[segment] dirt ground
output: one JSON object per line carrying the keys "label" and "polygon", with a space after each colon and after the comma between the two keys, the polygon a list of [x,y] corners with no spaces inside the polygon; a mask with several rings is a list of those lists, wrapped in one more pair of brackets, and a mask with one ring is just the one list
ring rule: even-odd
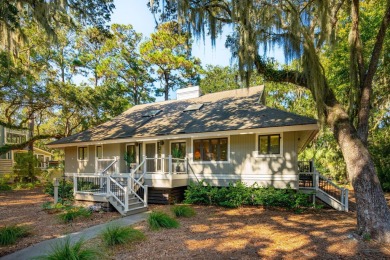
{"label": "dirt ground", "polygon": [[[180,218],[181,227],[177,229],[154,231],[149,230],[146,222],[142,222],[134,227],[145,232],[148,240],[125,247],[120,247],[110,251],[110,259],[227,259],[354,259],[390,259],[390,246],[381,245],[372,241],[366,242],[354,234],[356,226],[355,212],[338,212],[332,209],[312,210],[299,214],[289,211],[278,209],[270,209],[247,207],[236,209],[228,209],[216,207],[194,206],[197,216],[188,219]],[[170,206],[152,206],[153,210],[169,211]]]}
{"label": "dirt ground", "polygon": [[42,203],[49,201],[54,201],[51,197],[43,193],[43,188],[39,187],[31,190],[19,190],[4,192],[0,192],[0,227],[11,225],[25,225],[28,227],[30,235],[18,241],[15,245],[7,246],[0,246],[0,257],[44,240],[50,239],[70,233],[76,232],[88,227],[106,222],[112,219],[121,217],[117,212],[101,213],[95,212],[88,218],[83,218],[77,219],[72,223],[68,224],[64,224],[59,221],[57,214],[50,214],[42,209]]}
{"label": "dirt ground", "polygon": [[[87,243],[92,246],[99,246],[99,251],[105,251],[108,259],[249,259],[312,259],[316,258],[325,259],[390,259],[390,246],[382,245],[372,241],[364,241],[354,233],[356,226],[356,216],[354,210],[354,204],[352,199],[350,213],[340,212],[331,209],[309,210],[299,214],[287,210],[271,208],[251,207],[244,207],[236,209],[229,209],[210,206],[193,206],[197,213],[196,217],[179,219],[181,228],[168,230],[150,231],[145,220],[134,227],[141,230],[146,234],[146,240],[142,242],[103,250],[101,239],[97,237]],[[95,213],[88,219],[80,219],[71,224],[62,224],[55,215],[43,211],[41,207],[42,203],[51,200],[49,196],[43,194],[40,188],[32,190],[16,191],[0,193],[0,226],[15,224],[29,225],[31,234],[12,247],[0,247],[0,256],[4,255],[38,242],[76,231],[120,217],[119,213]],[[151,205],[150,209],[170,213],[170,206]],[[390,193],[387,198],[390,203]]]}

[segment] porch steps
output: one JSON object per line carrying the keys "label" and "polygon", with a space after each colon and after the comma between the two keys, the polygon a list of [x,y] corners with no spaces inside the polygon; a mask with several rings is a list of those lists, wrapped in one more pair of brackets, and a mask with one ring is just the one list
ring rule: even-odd
{"label": "porch steps", "polygon": [[128,205],[128,209],[126,210],[124,206],[112,197],[108,197],[108,200],[111,205],[123,216],[127,216],[144,212],[148,210],[148,207],[144,205],[144,203],[139,200],[136,196],[132,194],[133,195],[129,195]]}

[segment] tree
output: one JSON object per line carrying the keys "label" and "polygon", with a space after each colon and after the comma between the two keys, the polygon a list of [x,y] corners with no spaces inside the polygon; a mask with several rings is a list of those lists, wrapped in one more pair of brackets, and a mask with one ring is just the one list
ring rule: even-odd
{"label": "tree", "polygon": [[[376,1],[376,6],[384,6],[382,17],[376,25],[372,48],[367,50],[362,43],[360,22],[362,9],[358,0],[354,0],[350,2],[333,0],[327,1],[274,1],[270,3],[266,1],[177,1],[179,21],[187,23],[197,37],[204,35],[206,29],[209,29],[210,36],[215,39],[223,24],[233,24],[237,31],[230,40],[230,44],[238,58],[239,69],[242,75],[250,76],[253,68],[267,80],[286,82],[308,89],[312,94],[322,123],[330,126],[344,157],[349,177],[356,193],[358,229],[359,233],[366,234],[381,241],[390,242],[390,211],[380,186],[372,158],[368,149],[368,130],[370,115],[370,107],[373,102],[373,81],[377,68],[390,20],[390,1]],[[343,22],[352,24],[349,34],[349,55],[350,61],[348,70],[352,92],[356,93],[354,103],[357,112],[351,115],[339,100],[334,89],[338,86],[332,86],[324,70],[321,59],[321,54],[325,46],[337,46],[337,41],[333,41],[338,32],[338,23],[342,12],[348,12],[347,17]],[[283,44],[287,60],[298,58],[300,68],[296,70],[284,69],[276,69],[268,64],[259,53],[259,46],[268,45]]]}
{"label": "tree", "polygon": [[93,25],[101,29],[105,29],[105,23],[110,20],[110,15],[114,7],[113,0],[80,0],[72,1],[68,0],[64,1],[38,1],[16,0],[0,2],[0,30],[2,33],[0,40],[0,49],[5,48],[11,49],[17,52],[19,46],[26,42],[28,38],[23,29],[26,24],[35,23],[45,30],[45,34],[56,40],[56,30],[65,24],[75,27],[77,23],[84,25]]}
{"label": "tree", "polygon": [[191,40],[189,34],[182,30],[178,23],[174,22],[167,22],[159,26],[157,32],[151,34],[151,38],[142,44],[140,51],[144,60],[156,68],[156,72],[163,87],[157,89],[157,95],[164,95],[165,100],[168,100],[170,90],[174,90],[187,84],[195,82],[200,71],[200,63],[199,59],[191,57]]}
{"label": "tree", "polygon": [[125,25],[113,24],[111,28],[113,36],[109,41],[111,41],[113,46],[111,51],[112,63],[110,66],[111,73],[111,77],[116,84],[115,87],[121,89],[125,97],[130,100],[131,105],[137,105],[143,103],[152,101],[153,99],[150,94],[152,90],[152,84],[155,80],[150,76],[148,66],[142,59],[139,52],[139,48],[142,38],[142,34],[136,33],[131,25]]}

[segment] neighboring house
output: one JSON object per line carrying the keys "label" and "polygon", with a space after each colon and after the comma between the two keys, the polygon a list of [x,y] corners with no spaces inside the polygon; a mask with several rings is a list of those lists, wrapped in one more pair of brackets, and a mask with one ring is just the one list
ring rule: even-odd
{"label": "neighboring house", "polygon": [[225,186],[232,182],[241,181],[251,185],[256,183],[260,186],[273,186],[279,188],[291,187],[297,189],[299,184],[298,153],[311,141],[318,131],[317,120],[269,107],[264,105],[264,86],[227,91],[200,96],[199,87],[191,87],[177,91],[177,100],[173,100],[134,106],[122,114],[105,123],[77,134],[52,142],[48,147],[65,149],[65,174],[74,177],[76,200],[109,201],[123,214],[129,213],[132,209],[144,209],[148,202],[165,202],[178,199],[190,181],[203,180],[217,186]]}
{"label": "neighboring house", "polygon": [[[9,144],[17,144],[25,142],[28,138],[28,130],[12,129],[0,125],[0,147]],[[26,148],[21,150],[13,150],[5,154],[0,156],[0,174],[5,173],[12,173],[12,168],[15,162],[15,158],[20,154],[28,152]],[[38,160],[39,164],[38,166],[42,169],[46,169],[50,160],[52,160],[52,155],[50,152],[34,147],[34,154]]]}

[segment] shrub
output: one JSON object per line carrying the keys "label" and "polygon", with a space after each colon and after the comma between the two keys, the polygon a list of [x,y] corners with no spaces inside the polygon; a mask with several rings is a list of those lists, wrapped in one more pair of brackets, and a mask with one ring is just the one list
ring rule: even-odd
{"label": "shrub", "polygon": [[59,219],[66,223],[70,222],[79,217],[89,217],[92,213],[91,211],[85,208],[81,207],[75,207],[67,210],[63,213],[59,214]]}
{"label": "shrub", "polygon": [[190,184],[185,192],[185,198],[184,202],[186,203],[193,204],[199,204],[210,205],[215,204],[215,198],[218,192],[218,188],[210,185],[202,180],[198,183],[190,183]]}
{"label": "shrub", "polygon": [[294,190],[289,188],[285,189],[277,189],[272,187],[264,188],[259,188],[256,184],[248,188],[243,182],[237,182],[226,187],[220,188],[212,187],[202,181],[200,183],[191,183],[185,192],[185,203],[198,204],[217,205],[225,207],[235,208],[244,205],[256,205],[269,206],[284,207],[292,209],[293,208],[308,207],[313,205],[308,201],[310,195],[297,192]]}
{"label": "shrub", "polygon": [[36,176],[41,174],[41,170],[38,166],[39,162],[37,158],[34,156],[32,152],[27,152],[29,153],[19,153],[15,154],[15,164],[13,168],[13,172],[18,176],[18,180],[21,182],[32,182],[36,180],[37,178]]}
{"label": "shrub", "polygon": [[8,191],[12,190],[12,187],[9,185],[4,183],[0,183],[0,191]]}
{"label": "shrub", "polygon": [[27,236],[28,234],[27,228],[22,226],[8,226],[0,228],[0,245],[4,246],[5,245],[9,245],[13,244],[20,238]]}
{"label": "shrub", "polygon": [[172,207],[172,211],[175,215],[177,217],[191,217],[195,215],[196,214],[193,208],[187,205],[177,205]]}
{"label": "shrub", "polygon": [[161,228],[178,228],[179,226],[179,222],[168,215],[162,212],[153,212],[149,215],[148,220],[148,222],[151,229],[154,230],[158,230]]}
{"label": "shrub", "polygon": [[63,243],[58,243],[53,246],[51,252],[47,255],[41,256],[35,259],[50,260],[90,260],[99,259],[101,255],[97,250],[89,248],[85,248],[85,242],[81,239],[74,244],[72,244],[68,236]]}
{"label": "shrub", "polygon": [[[59,184],[58,191],[58,195],[61,200],[73,200],[73,182],[67,181],[65,181],[64,185],[63,183],[62,179]],[[52,182],[47,182],[49,183],[46,183],[44,190],[45,193],[50,195],[54,197],[54,186]]]}
{"label": "shrub", "polygon": [[103,231],[102,236],[104,241],[107,246],[110,246],[132,242],[140,241],[145,239],[145,235],[142,232],[131,227],[130,227],[109,226]]}

